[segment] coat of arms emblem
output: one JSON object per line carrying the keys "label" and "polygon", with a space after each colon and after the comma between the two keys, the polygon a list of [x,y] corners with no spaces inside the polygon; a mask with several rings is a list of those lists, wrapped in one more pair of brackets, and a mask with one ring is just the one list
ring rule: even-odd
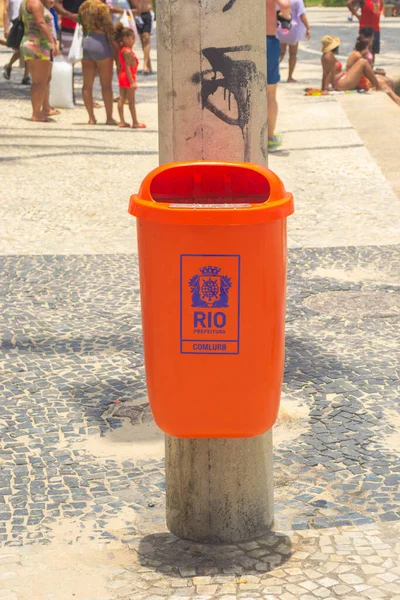
{"label": "coat of arms emblem", "polygon": [[229,291],[232,285],[231,278],[225,275],[220,275],[221,268],[214,266],[204,266],[199,269],[200,273],[195,275],[190,279],[189,284],[192,295],[192,307],[225,308],[229,306]]}

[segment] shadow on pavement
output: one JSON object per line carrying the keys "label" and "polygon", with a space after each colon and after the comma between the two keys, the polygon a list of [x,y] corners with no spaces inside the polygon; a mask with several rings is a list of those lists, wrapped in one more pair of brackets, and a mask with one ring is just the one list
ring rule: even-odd
{"label": "shadow on pavement", "polygon": [[[106,155],[137,156],[158,155],[158,151],[128,151],[124,150],[118,151],[112,151],[106,150],[104,151],[100,151],[74,152],[74,156],[95,155]],[[51,158],[63,156],[71,156],[71,151],[66,152],[50,153],[47,153],[33,155],[19,156],[9,157],[0,157],[0,162],[4,162],[21,161],[44,158]]]}
{"label": "shadow on pavement", "polygon": [[246,575],[261,575],[281,566],[292,556],[292,550],[290,538],[282,533],[272,531],[252,541],[233,544],[203,544],[187,540],[181,540],[169,533],[151,534],[141,539],[138,549],[140,563],[144,566],[153,566],[155,570],[171,576],[180,577],[184,580],[192,577],[206,575],[212,576],[221,575],[235,575],[240,577],[240,583],[245,584]]}

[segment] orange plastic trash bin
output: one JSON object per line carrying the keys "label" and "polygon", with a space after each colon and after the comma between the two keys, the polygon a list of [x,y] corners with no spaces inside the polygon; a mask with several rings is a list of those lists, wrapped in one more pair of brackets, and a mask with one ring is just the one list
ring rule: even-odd
{"label": "orange plastic trash bin", "polygon": [[148,175],[142,183],[139,194],[131,196],[129,212],[137,218],[138,245],[145,361],[149,400],[155,421],[164,432],[175,437],[203,438],[252,437],[271,429],[278,414],[283,373],[286,272],[286,217],[294,212],[293,198],[276,175],[265,167],[244,163],[189,162],[163,165]]}

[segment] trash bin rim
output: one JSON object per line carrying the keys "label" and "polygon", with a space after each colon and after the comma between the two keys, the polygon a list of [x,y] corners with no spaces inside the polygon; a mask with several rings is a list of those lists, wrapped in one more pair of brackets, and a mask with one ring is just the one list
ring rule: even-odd
{"label": "trash bin rim", "polygon": [[[252,163],[247,163],[220,161],[188,161],[163,164],[152,171],[145,177],[140,187],[139,193],[131,195],[128,212],[138,218],[158,222],[175,224],[222,225],[241,225],[263,223],[285,218],[294,212],[293,194],[286,192],[282,182],[276,174],[264,166]],[[212,167],[223,165],[236,167],[259,173],[268,180],[270,187],[270,196],[264,203],[256,203],[243,207],[232,205],[228,207],[218,207],[193,205],[183,208],[179,206],[172,207],[168,202],[156,202],[151,195],[151,184],[155,177],[167,170],[190,166]]]}

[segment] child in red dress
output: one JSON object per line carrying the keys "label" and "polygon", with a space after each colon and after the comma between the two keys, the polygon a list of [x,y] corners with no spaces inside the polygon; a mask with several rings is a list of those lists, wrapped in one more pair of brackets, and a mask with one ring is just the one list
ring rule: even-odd
{"label": "child in red dress", "polygon": [[131,29],[124,27],[121,23],[117,23],[114,36],[116,41],[119,45],[119,56],[120,70],[118,75],[120,94],[118,104],[118,109],[120,117],[120,122],[119,127],[128,128],[131,126],[124,120],[124,106],[126,99],[128,102],[133,122],[132,128],[146,128],[146,125],[138,122],[135,104],[135,92],[137,88],[136,78],[136,74],[139,62],[132,48],[135,40],[134,33]]}

